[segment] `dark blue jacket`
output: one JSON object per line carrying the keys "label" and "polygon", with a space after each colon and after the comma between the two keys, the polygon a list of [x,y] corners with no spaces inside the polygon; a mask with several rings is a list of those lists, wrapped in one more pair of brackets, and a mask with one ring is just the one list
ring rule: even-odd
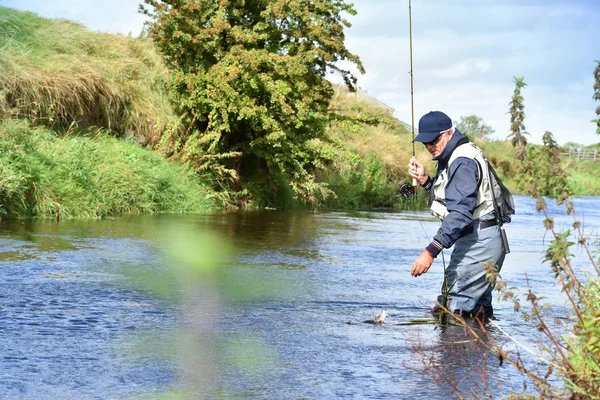
{"label": "dark blue jacket", "polygon": [[[448,180],[445,192],[446,200],[446,207],[449,213],[442,221],[442,226],[426,249],[435,257],[441,252],[442,248],[450,248],[459,238],[461,231],[473,223],[473,213],[477,204],[479,173],[479,168],[476,161],[468,158],[460,157],[453,162],[448,172]],[[456,147],[470,140],[456,129],[453,135],[440,155],[432,159],[438,161],[438,168],[436,177],[427,181],[425,187],[429,193],[438,175],[446,168],[452,153]]]}

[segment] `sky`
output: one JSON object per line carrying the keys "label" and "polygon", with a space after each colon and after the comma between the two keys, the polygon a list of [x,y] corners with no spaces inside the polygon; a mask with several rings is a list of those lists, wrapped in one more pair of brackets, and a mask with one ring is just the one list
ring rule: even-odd
{"label": "sky", "polygon": [[[593,72],[600,57],[600,0],[412,0],[414,102],[415,126],[421,116],[432,110],[441,110],[457,122],[461,117],[476,114],[495,130],[493,137],[503,140],[510,132],[509,103],[514,89],[513,76],[524,77],[527,86],[523,90],[526,118],[524,122],[531,142],[539,144],[545,131],[551,131],[559,144],[574,142],[586,145],[600,142],[600,135],[595,134],[596,125],[591,122],[600,103],[593,100]],[[357,74],[359,87],[396,110],[395,117],[411,124],[408,0],[353,0],[357,15],[347,17],[353,26],[346,30],[346,44],[349,50],[360,57],[366,70],[365,75]],[[41,16],[74,20],[95,31],[137,35],[142,28],[145,17],[137,12],[140,0],[0,0],[0,5],[34,12]],[[340,82],[338,75],[329,75],[330,81]]]}

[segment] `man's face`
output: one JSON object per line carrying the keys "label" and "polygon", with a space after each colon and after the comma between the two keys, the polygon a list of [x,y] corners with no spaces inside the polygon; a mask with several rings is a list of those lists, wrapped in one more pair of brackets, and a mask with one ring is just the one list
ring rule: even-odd
{"label": "man's face", "polygon": [[424,143],[426,148],[432,156],[432,157],[436,157],[440,155],[444,149],[446,145],[452,136],[453,133],[452,130],[445,130],[447,131],[442,131],[440,135],[433,141],[429,143]]}

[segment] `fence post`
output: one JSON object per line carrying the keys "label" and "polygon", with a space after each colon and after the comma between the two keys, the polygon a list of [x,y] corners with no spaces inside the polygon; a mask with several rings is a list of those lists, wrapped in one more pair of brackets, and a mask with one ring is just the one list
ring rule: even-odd
{"label": "fence post", "polygon": [[594,161],[598,160],[597,159],[597,149],[595,149],[594,152]]}

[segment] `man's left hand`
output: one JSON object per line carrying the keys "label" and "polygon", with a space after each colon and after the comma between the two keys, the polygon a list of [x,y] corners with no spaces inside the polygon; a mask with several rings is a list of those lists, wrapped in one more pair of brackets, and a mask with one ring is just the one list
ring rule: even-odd
{"label": "man's left hand", "polygon": [[413,264],[411,271],[411,276],[417,277],[427,272],[432,264],[434,259],[428,251],[424,250],[417,258]]}

